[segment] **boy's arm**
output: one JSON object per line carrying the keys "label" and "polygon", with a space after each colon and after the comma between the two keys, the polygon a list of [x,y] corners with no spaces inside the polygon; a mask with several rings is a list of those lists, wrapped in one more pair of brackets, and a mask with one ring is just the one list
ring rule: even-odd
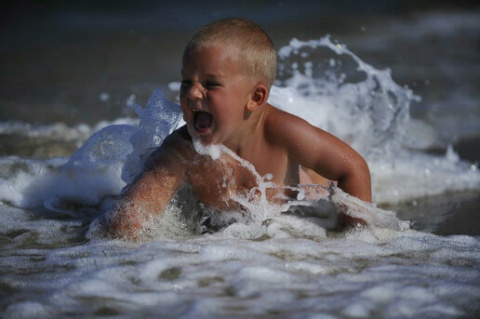
{"label": "boy's arm", "polygon": [[[302,166],[313,170],[320,175],[334,181],[337,181],[337,186],[349,194],[369,203],[372,201],[370,172],[366,161],[351,147],[339,139],[325,131],[311,125],[302,119],[279,110],[276,115],[271,117],[268,125],[270,130],[269,134],[274,134],[280,143],[284,143],[290,158]],[[340,210],[339,221],[341,227],[346,227],[368,224],[362,219],[353,217]]]}
{"label": "boy's arm", "polygon": [[284,143],[290,158],[304,167],[311,169],[320,175],[337,182],[337,186],[349,194],[367,202],[371,202],[372,198],[371,189],[371,181],[369,169],[365,160],[352,148],[341,140],[325,131],[311,125],[302,119],[279,110],[269,121],[269,130],[273,130],[273,134],[279,138],[279,142]]}
{"label": "boy's arm", "polygon": [[186,166],[183,152],[177,148],[184,146],[184,141],[178,141],[178,137],[169,136],[159,148],[152,153],[147,161],[144,169],[141,173],[131,184],[127,186],[121,197],[112,210],[106,213],[105,218],[105,222],[108,232],[112,237],[132,239],[137,239],[145,224],[148,223],[150,217],[160,214],[167,208],[172,198],[185,179]]}

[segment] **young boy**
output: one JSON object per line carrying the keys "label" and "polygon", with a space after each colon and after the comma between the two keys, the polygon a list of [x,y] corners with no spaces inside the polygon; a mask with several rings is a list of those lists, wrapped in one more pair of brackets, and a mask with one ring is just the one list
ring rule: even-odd
{"label": "young boy", "polygon": [[[132,184],[126,188],[114,209],[108,212],[105,219],[110,235],[117,237],[136,238],[149,217],[163,212],[177,191],[183,184],[188,183],[199,201],[207,208],[222,211],[239,208],[239,202],[232,200],[232,196],[247,196],[258,184],[254,173],[239,161],[238,157],[251,163],[260,176],[269,175],[274,186],[267,190],[266,198],[277,203],[287,192],[285,186],[333,181],[346,192],[364,201],[371,202],[371,189],[369,169],[362,157],[346,144],[328,133],[291,114],[282,111],[267,103],[270,89],[276,75],[276,53],[271,39],[260,26],[247,20],[233,18],[220,20],[200,28],[187,45],[183,54],[180,102],[186,125],[173,132],[149,158],[143,171]],[[202,146],[222,145],[228,149],[216,159],[196,151],[195,141]]]}

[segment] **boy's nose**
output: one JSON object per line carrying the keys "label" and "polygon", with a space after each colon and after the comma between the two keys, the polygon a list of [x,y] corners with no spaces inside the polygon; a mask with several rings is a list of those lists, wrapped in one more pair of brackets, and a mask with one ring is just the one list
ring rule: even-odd
{"label": "boy's nose", "polygon": [[202,99],[203,97],[203,93],[204,89],[203,88],[200,84],[196,83],[194,83],[191,87],[188,92],[188,94],[190,98],[198,99]]}

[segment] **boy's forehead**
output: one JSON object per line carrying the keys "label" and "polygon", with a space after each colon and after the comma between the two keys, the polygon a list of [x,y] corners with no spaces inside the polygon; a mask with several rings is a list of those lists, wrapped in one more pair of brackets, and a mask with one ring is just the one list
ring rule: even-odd
{"label": "boy's forehead", "polygon": [[206,45],[191,47],[187,47],[184,52],[182,60],[182,65],[184,66],[195,61],[203,60],[204,63],[207,59],[212,62],[217,63],[227,61],[237,63],[243,62],[239,60],[241,60],[242,56],[237,48],[231,45],[225,44],[213,44],[211,45]]}

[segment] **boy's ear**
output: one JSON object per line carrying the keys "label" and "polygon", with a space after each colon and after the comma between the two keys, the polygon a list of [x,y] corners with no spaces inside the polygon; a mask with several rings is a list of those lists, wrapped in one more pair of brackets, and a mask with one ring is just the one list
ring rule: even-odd
{"label": "boy's ear", "polygon": [[247,110],[251,112],[254,111],[264,104],[265,104],[268,98],[268,89],[266,85],[262,84],[257,84],[255,87],[253,92],[251,98],[247,104]]}

